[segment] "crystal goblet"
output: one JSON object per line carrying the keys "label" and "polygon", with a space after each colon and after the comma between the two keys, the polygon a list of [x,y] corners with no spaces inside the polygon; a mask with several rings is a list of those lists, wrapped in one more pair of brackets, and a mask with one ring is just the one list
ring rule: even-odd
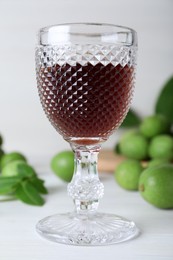
{"label": "crystal goblet", "polygon": [[134,222],[113,214],[104,214],[97,211],[99,200],[103,195],[104,191],[104,187],[99,179],[97,169],[97,157],[102,143],[120,126],[128,111],[133,92],[135,76],[137,43],[137,35],[135,31],[129,28],[120,26],[105,24],[78,23],[74,24],[66,24],[56,25],[44,28],[39,31],[38,40],[38,44],[36,48],[36,61],[37,83],[41,103],[46,114],[51,123],[54,127],[71,146],[75,154],[75,168],[72,180],[68,185],[68,193],[72,198],[74,202],[74,211],[70,213],[60,214],[47,217],[37,223],[37,230],[43,237],[56,242],[75,245],[103,245],[117,243],[128,240],[134,237],[138,234],[138,229]]}

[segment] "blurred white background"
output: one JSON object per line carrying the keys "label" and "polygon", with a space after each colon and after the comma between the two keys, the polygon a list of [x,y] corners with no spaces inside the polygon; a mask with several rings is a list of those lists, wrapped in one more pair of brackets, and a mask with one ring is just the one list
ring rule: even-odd
{"label": "blurred white background", "polygon": [[[166,80],[172,75],[173,71],[173,0],[167,0],[82,0],[0,0],[0,92],[0,131],[3,135],[5,140],[5,147],[7,151],[14,150],[18,150],[23,152],[27,155],[40,156],[52,155],[58,151],[69,148],[69,146],[53,128],[48,121],[42,110],[39,100],[37,92],[35,76],[34,51],[36,42],[36,34],[39,28],[53,24],[68,22],[103,22],[123,25],[134,28],[138,33],[139,42],[138,65],[136,89],[133,102],[133,106],[142,116],[151,114],[153,111],[154,103],[161,87]],[[116,141],[118,135],[114,134],[107,143],[104,144],[105,147],[113,147]]]}

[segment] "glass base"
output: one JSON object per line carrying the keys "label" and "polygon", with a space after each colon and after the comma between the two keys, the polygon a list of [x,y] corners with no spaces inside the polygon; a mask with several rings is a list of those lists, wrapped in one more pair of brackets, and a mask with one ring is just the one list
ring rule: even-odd
{"label": "glass base", "polygon": [[119,216],[112,214],[94,213],[96,214],[79,214],[72,212],[74,213],[59,214],[47,217],[40,221],[38,223],[36,227],[37,232],[42,236],[47,239],[55,242],[72,245],[91,246],[95,246],[106,245],[123,242],[131,239],[135,237],[139,234],[139,230],[136,226],[135,223]]}

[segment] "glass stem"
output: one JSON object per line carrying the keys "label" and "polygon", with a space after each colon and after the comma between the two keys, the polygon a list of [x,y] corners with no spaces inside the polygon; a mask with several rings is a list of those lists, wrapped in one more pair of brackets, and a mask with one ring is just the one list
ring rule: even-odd
{"label": "glass stem", "polygon": [[100,145],[94,146],[85,146],[70,144],[75,154],[75,165],[74,174],[71,182],[68,186],[68,193],[72,198],[74,202],[75,207],[75,211],[80,214],[95,213],[98,207],[99,199],[103,196],[104,192],[104,186],[100,181],[98,176],[97,165],[98,154],[100,150]]}

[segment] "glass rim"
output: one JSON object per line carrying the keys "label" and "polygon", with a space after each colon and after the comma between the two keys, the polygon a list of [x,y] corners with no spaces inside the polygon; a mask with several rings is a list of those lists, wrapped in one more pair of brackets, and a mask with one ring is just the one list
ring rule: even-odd
{"label": "glass rim", "polygon": [[[51,45],[53,44],[47,40],[43,41],[41,40],[46,38],[49,35],[57,34],[62,35],[69,35],[72,37],[86,37],[94,39],[101,37],[107,38],[107,43],[109,43],[109,39],[111,37],[118,38],[118,39],[122,36],[128,38],[129,42],[122,41],[122,43],[120,39],[120,43],[129,46],[137,46],[137,34],[135,30],[129,27],[125,26],[117,25],[109,23],[104,23],[84,22],[76,22],[72,23],[63,23],[51,25],[44,27],[40,28],[38,32],[38,45]],[[115,43],[111,39],[110,43]],[[58,42],[60,40],[57,40],[57,44]],[[130,39],[129,41],[129,37],[130,35]]]}
{"label": "glass rim", "polygon": [[71,23],[66,23],[54,24],[40,28],[39,31],[40,33],[45,32],[46,32],[50,29],[55,27],[68,26],[79,26],[77,25],[86,26],[84,25],[89,26],[96,26],[100,27],[104,26],[108,27],[123,29],[127,30],[127,32],[131,32],[135,34],[136,34],[136,31],[130,27],[126,26],[120,25],[109,23],[104,23],[88,22],[73,22]]}

